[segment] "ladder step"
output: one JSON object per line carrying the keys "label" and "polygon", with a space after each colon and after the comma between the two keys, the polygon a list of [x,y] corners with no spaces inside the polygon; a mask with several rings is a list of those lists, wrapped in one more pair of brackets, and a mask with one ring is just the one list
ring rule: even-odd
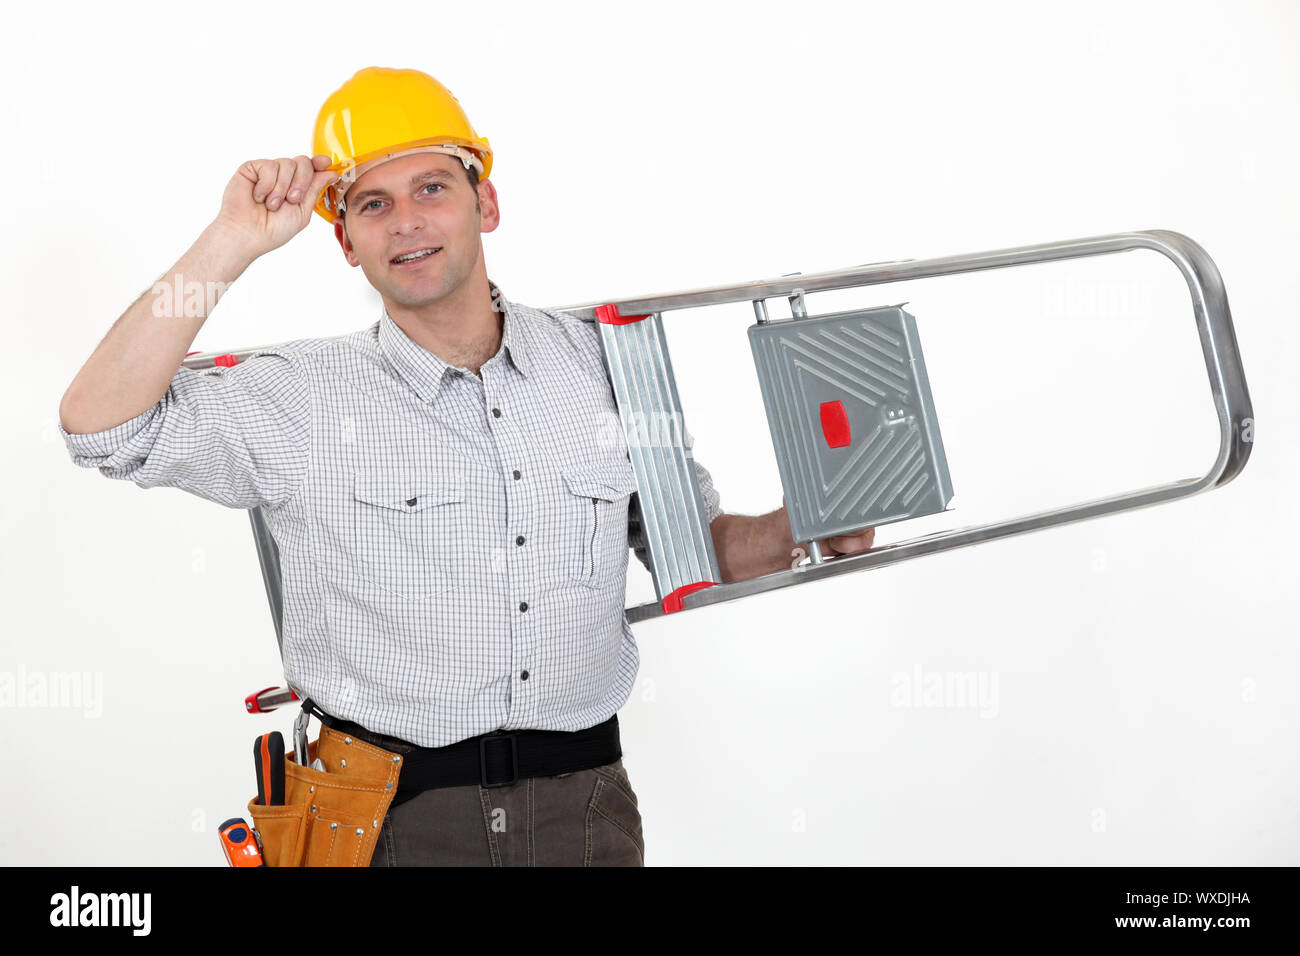
{"label": "ladder step", "polygon": [[871,527],[944,511],[954,496],[914,316],[896,306],[756,323],[748,332],[795,541],[810,542]]}
{"label": "ladder step", "polygon": [[657,596],[666,614],[681,608],[681,597],[722,581],[667,348],[660,315],[623,316],[613,306],[596,308],[604,358],[619,409],[630,458],[637,477],[642,532],[647,545]]}

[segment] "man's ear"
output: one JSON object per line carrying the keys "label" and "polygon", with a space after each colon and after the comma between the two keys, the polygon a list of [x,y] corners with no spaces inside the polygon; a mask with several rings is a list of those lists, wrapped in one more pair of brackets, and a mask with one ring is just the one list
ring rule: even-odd
{"label": "man's ear", "polygon": [[489,180],[482,180],[477,185],[478,196],[481,209],[481,220],[480,233],[493,232],[500,224],[500,213],[497,194],[493,183]]}
{"label": "man's ear", "polygon": [[346,234],[343,220],[339,218],[334,221],[334,231],[336,238],[342,249],[349,264],[354,267],[359,266],[359,260],[356,256],[353,248]]}

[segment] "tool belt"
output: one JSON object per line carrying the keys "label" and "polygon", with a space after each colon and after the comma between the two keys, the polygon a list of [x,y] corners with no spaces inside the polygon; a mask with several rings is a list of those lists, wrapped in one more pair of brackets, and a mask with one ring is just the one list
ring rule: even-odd
{"label": "tool belt", "polygon": [[[488,788],[506,786],[529,777],[558,775],[613,763],[622,757],[616,714],[594,727],[574,732],[533,730],[494,731],[438,748],[422,747],[397,738],[374,733],[359,725],[326,714],[309,699],[303,701],[303,712],[316,715],[322,723],[320,737],[309,744],[307,766],[301,766],[290,753],[285,755],[285,804],[266,806],[252,798],[247,807],[261,839],[266,866],[368,866],[378,840],[381,825],[389,809],[429,789],[476,784]],[[319,757],[326,770],[322,771],[309,766]]]}
{"label": "tool belt", "polygon": [[[290,752],[284,755],[285,785],[284,805],[263,805],[255,795],[247,808],[261,841],[263,858],[266,866],[368,866],[378,840],[381,825],[396,793],[402,756],[323,726],[319,738],[308,745],[308,766],[301,766]],[[326,771],[312,769],[310,764],[318,758],[325,764]]]}
{"label": "tool belt", "polygon": [[456,786],[479,785],[485,788],[508,786],[528,777],[549,776],[583,770],[616,762],[622,755],[616,714],[596,726],[573,732],[536,730],[496,731],[476,736],[439,748],[422,747],[394,737],[374,733],[357,724],[326,715],[313,705],[312,711],[333,731],[366,741],[403,757],[397,793],[390,806],[397,806],[425,790]]}

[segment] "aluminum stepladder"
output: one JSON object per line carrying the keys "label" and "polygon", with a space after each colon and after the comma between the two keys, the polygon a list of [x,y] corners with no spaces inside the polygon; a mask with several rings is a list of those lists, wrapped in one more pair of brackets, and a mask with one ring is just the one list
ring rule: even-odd
{"label": "aluminum stepladder", "polygon": [[[1222,278],[1208,254],[1192,239],[1169,230],[1124,233],[933,259],[875,263],[842,270],[550,309],[598,323],[604,355],[637,479],[640,519],[658,600],[625,609],[633,622],[1015,535],[1172,501],[1224,485],[1244,468],[1252,446],[1252,411]],[[863,473],[842,470],[837,479],[864,477],[862,443],[870,439],[834,405],[800,385],[777,394],[782,372],[793,367],[762,347],[817,328],[823,340],[845,345],[862,323],[894,318],[902,363],[919,371],[917,402],[899,409],[906,434],[920,437],[923,453],[916,471],[934,478],[922,504],[885,515],[889,521],[942,511],[951,492],[932,408],[923,408],[928,392],[918,342],[906,342],[910,317],[897,308],[809,317],[803,300],[806,294],[1111,254],[1139,249],[1155,250],[1170,259],[1187,281],[1219,426],[1219,453],[1204,475],[982,525],[938,532],[850,556],[822,557],[815,540],[879,523],[867,505],[880,504],[880,481],[847,493],[829,483],[826,469],[806,468],[810,436],[824,438],[829,446],[816,452],[832,468],[835,453],[861,456]],[[752,302],[758,322],[750,331],[795,540],[809,542],[810,564],[723,585],[684,426],[661,429],[647,442],[645,423],[684,421],[661,322],[665,312],[743,301]],[[278,550],[259,507],[249,514],[278,640],[282,643],[282,597]],[[267,711],[298,698],[288,688],[268,688],[245,699],[249,712]],[[235,364],[258,349],[192,355],[184,364],[195,369]],[[835,360],[866,373],[879,356],[857,346],[841,349]],[[788,297],[794,317],[776,322],[767,319],[767,300]],[[876,403],[887,419],[893,410],[889,400]],[[827,387],[846,386],[843,376]]]}

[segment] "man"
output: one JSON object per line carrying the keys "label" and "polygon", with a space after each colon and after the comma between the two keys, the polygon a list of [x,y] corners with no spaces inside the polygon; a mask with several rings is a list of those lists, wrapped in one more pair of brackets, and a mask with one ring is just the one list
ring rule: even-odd
{"label": "man", "polygon": [[[145,294],[121,317],[71,384],[60,406],[61,428],[75,462],[145,487],[174,486],[233,508],[262,507],[279,547],[284,587],[283,653],[286,679],[327,723],[405,758],[397,796],[383,821],[371,864],[642,865],[644,847],[636,798],[621,759],[616,712],[631,693],[639,656],[623,611],[634,476],[594,326],[510,302],[488,278],[480,234],[496,230],[500,216],[487,141],[477,136],[452,94],[423,72],[372,68],[359,72],[324,104],[317,125],[317,156],[245,162],[228,183],[217,218],[155,288],[212,288],[212,301],[254,261],[304,229],[314,209],[332,223],[345,258],[379,291],[385,309],[377,324],[341,339],[303,339],[264,350],[236,366],[196,372],[180,365],[205,318]],[[760,517],[722,514],[707,469],[695,466],[724,583],[790,567],[794,545],[784,508]],[[850,553],[871,547],[872,531],[822,542],[827,553]]]}

